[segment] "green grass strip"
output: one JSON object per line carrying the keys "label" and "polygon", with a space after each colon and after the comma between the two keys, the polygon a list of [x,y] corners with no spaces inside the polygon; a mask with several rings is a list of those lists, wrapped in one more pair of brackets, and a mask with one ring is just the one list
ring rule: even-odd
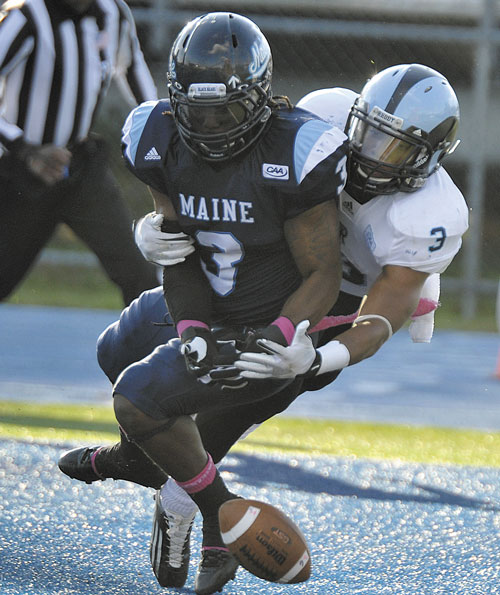
{"label": "green grass strip", "polygon": [[[500,433],[399,425],[359,423],[278,417],[268,421],[235,447],[238,451],[267,451],[361,458],[388,459],[415,462],[493,467],[500,467]],[[76,441],[85,444],[96,444],[114,442],[118,436],[116,421],[110,407],[100,407],[60,404],[54,405],[13,402],[0,402],[0,438],[45,442],[58,445]]]}

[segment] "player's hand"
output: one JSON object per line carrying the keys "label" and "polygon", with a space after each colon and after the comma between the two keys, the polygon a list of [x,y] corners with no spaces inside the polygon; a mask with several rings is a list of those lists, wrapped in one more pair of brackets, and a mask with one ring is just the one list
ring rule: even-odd
{"label": "player's hand", "polygon": [[68,170],[72,155],[68,149],[50,144],[40,145],[41,146],[26,145],[19,154],[29,171],[34,175],[42,180],[46,184],[51,186],[67,177]]}
{"label": "player's hand", "polygon": [[222,389],[238,390],[244,387],[248,384],[248,379],[242,376],[241,371],[233,364],[217,364],[209,373],[209,377],[214,382]]}
{"label": "player's hand", "polygon": [[234,363],[242,352],[238,350],[239,343],[239,339],[227,339],[223,340],[217,339],[218,352],[214,361],[214,367],[210,370],[209,375],[210,380],[220,388],[225,389],[236,390],[244,387],[248,384],[248,380],[242,377],[239,369],[235,367]]}
{"label": "player's hand", "polygon": [[243,378],[254,379],[283,378],[293,378],[308,372],[316,359],[316,352],[311,339],[307,332],[309,321],[305,320],[298,324],[291,344],[286,346],[263,337],[257,338],[257,344],[261,349],[260,353],[244,351],[234,365],[239,369]]}
{"label": "player's hand", "polygon": [[269,350],[267,343],[278,344],[284,347],[288,344],[280,328],[276,325],[273,324],[266,327],[257,329],[253,329],[248,332],[246,339],[241,350],[244,352],[254,352],[275,353]]}
{"label": "player's hand", "polygon": [[199,378],[207,375],[213,367],[217,355],[218,349],[216,341],[210,329],[201,327],[190,326],[183,331],[181,335],[181,351],[184,357],[188,371]]}
{"label": "player's hand", "polygon": [[136,244],[146,260],[161,266],[171,266],[184,261],[187,256],[195,251],[194,243],[194,239],[182,232],[176,233],[166,233],[161,230],[161,226],[163,222],[163,215],[153,212],[149,213],[137,221],[134,226],[134,236]]}

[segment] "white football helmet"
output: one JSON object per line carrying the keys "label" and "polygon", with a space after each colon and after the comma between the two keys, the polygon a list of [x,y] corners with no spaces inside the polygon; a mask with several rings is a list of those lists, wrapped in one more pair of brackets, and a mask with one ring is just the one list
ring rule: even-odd
{"label": "white football helmet", "polygon": [[402,64],[385,69],[376,75],[365,85],[351,110],[347,125],[350,147],[349,189],[365,201],[376,195],[392,194],[399,191],[412,192],[422,187],[426,180],[440,165],[443,158],[452,152],[458,143],[455,139],[459,122],[459,104],[453,89],[445,77],[431,68],[417,64]]}

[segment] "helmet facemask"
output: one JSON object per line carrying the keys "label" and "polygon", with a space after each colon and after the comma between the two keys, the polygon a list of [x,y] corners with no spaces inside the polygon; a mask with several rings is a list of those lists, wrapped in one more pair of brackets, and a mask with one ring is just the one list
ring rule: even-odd
{"label": "helmet facemask", "polygon": [[242,85],[235,90],[227,91],[226,85],[218,83],[210,84],[196,83],[190,85],[187,93],[176,88],[175,84],[169,84],[169,89],[173,114],[181,138],[192,151],[207,160],[219,161],[231,158],[249,147],[260,136],[269,118],[271,111],[268,105],[270,93],[269,84],[256,83],[249,85]]}
{"label": "helmet facemask", "polygon": [[418,190],[432,172],[428,170],[428,164],[433,152],[431,143],[427,139],[427,133],[414,127],[402,130],[403,120],[374,107],[368,115],[362,100],[358,99],[351,111],[347,126],[350,142],[350,186],[355,188],[367,198],[382,194],[392,194],[400,191],[411,192]]}

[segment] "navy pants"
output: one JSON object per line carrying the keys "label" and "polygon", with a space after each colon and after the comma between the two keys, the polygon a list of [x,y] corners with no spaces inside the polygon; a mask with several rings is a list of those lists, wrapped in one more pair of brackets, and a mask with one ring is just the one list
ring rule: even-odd
{"label": "navy pants", "polygon": [[[122,395],[132,402],[143,412],[157,419],[184,414],[196,414],[196,422],[205,447],[216,462],[221,460],[235,442],[253,425],[259,424],[283,411],[303,392],[318,389],[333,381],[339,375],[338,371],[306,381],[299,379],[280,381],[252,381],[245,389],[233,390],[223,390],[203,385],[186,370],[183,358],[179,351],[179,342],[164,301],[162,286],[144,293],[122,312],[120,318],[106,329],[98,339],[97,352],[99,364],[114,386],[114,391]],[[359,298],[351,299],[342,294],[331,313],[348,313],[359,304]],[[322,344],[347,328],[340,325],[322,333],[318,341]]]}
{"label": "navy pants", "polygon": [[97,352],[99,365],[113,384],[113,392],[121,394],[146,414],[157,419],[196,413],[196,421],[205,447],[217,463],[247,429],[284,410],[300,393],[303,380],[253,381],[243,389],[233,390],[204,385],[188,372],[179,349],[179,340],[170,319],[163,296],[162,286],[144,293],[123,310],[118,320],[105,329],[98,339]]}

